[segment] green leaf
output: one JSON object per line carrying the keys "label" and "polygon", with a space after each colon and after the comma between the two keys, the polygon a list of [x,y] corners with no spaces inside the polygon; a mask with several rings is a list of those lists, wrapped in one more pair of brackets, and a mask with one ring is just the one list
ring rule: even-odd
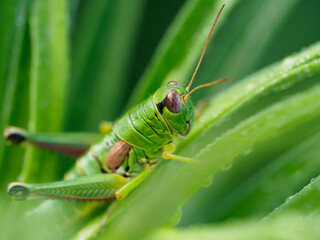
{"label": "green leaf", "polygon": [[209,239],[213,240],[217,239],[232,240],[245,240],[255,239],[268,240],[272,239],[283,240],[318,239],[319,235],[318,227],[320,223],[320,220],[318,216],[301,220],[300,215],[296,213],[291,213],[283,215],[269,222],[257,222],[252,219],[247,219],[243,221],[235,221],[217,225],[201,225],[186,229],[167,229],[158,231],[144,239],[153,240],[163,239],[170,240],[175,240],[202,239]]}
{"label": "green leaf", "polygon": [[[80,13],[79,22],[79,26],[75,30],[75,34],[74,39],[75,45],[72,50],[72,87],[70,91],[68,111],[68,128],[79,130],[96,130],[99,123],[103,120],[113,120],[122,112],[126,102],[129,88],[124,88],[124,86],[130,85],[131,78],[128,74],[130,65],[135,59],[131,56],[136,42],[138,25],[142,14],[142,10],[145,4],[145,0],[128,1],[124,0],[119,1],[111,0],[106,1],[102,0],[83,2],[83,9]],[[77,121],[80,117],[84,121]]]}
{"label": "green leaf", "polygon": [[[265,1],[254,1],[248,0],[246,1],[240,1],[235,11],[232,11],[228,20],[210,46],[211,51],[207,53],[206,58],[201,67],[197,79],[197,85],[220,78],[228,76],[232,81],[214,87],[203,89],[201,94],[194,94],[194,100],[198,100],[204,96],[210,97],[218,93],[227,86],[231,85],[247,75],[260,69],[265,66],[286,56],[291,52],[280,55],[281,57],[274,58],[266,64],[265,56],[272,56],[279,52],[275,53],[273,44],[280,44],[274,40],[280,32],[285,31],[288,27],[289,18],[298,6],[299,1],[295,0],[284,0],[280,2],[275,0]],[[300,45],[295,51],[299,50],[304,45]],[[272,14],[272,18],[268,17]]]}
{"label": "green leaf", "polygon": [[[186,148],[189,141],[194,141],[192,145],[194,148],[189,148],[190,152],[193,152],[202,147],[205,135],[209,135],[212,139],[212,133],[217,127],[221,128],[221,122],[226,121],[238,121],[238,119],[232,120],[235,115],[244,108],[258,100],[277,91],[280,91],[289,88],[303,80],[306,80],[320,73],[320,59],[319,55],[320,49],[320,44],[316,44],[301,53],[295,54],[282,60],[279,64],[273,65],[262,70],[257,73],[250,76],[246,79],[216,96],[210,101],[209,106],[201,116],[189,135],[187,140],[180,144]],[[201,137],[201,141],[195,141],[195,138],[200,135]],[[240,88],[242,92],[238,92]]]}
{"label": "green leaf", "polygon": [[[220,172],[215,175],[213,179],[214,184],[207,188],[199,189],[199,191],[189,199],[183,209],[183,217],[180,226],[185,226],[200,222],[220,221],[230,217],[263,217],[284,201],[289,196],[297,192],[307,183],[313,178],[319,174],[318,170],[320,149],[318,147],[320,136],[319,132],[295,145],[287,151],[281,151],[279,156],[272,159],[272,154],[267,153],[276,151],[273,147],[269,147],[267,152],[258,151],[247,154],[234,162],[232,168],[227,171]],[[265,158],[267,162],[263,163]],[[256,149],[260,149],[257,145]],[[256,159],[260,159],[258,163]]]}
{"label": "green leaf", "polygon": [[[61,131],[63,126],[65,101],[67,82],[69,77],[68,46],[68,28],[67,5],[65,1],[47,1],[35,0],[32,5],[30,18],[31,44],[31,59],[30,106],[29,131],[48,132]],[[57,160],[56,156],[29,148],[26,154],[23,171],[20,178],[27,181],[52,180],[57,176],[57,171],[58,165],[55,161]]]}
{"label": "green leaf", "polygon": [[[14,115],[15,105],[15,100],[19,98],[17,90],[19,83],[16,81],[19,76],[19,67],[22,49],[26,18],[26,14],[28,9],[28,2],[23,0],[24,1],[2,1],[0,4],[0,11],[1,18],[0,33],[1,37],[0,44],[0,106],[2,106],[0,113],[0,130],[2,133],[4,129],[12,120],[12,116]],[[0,138],[0,169],[2,173],[2,164],[4,156],[4,139]]]}
{"label": "green leaf", "polygon": [[[140,238],[161,224],[180,205],[215,172],[237,157],[254,148],[256,143],[268,140],[273,141],[280,136],[294,131],[297,127],[320,121],[320,103],[316,102],[320,95],[320,87],[318,83],[318,85],[277,102],[255,114],[224,133],[218,138],[211,141],[197,150],[195,158],[201,160],[201,164],[197,166],[187,165],[175,162],[162,162],[150,178],[139,190],[134,192],[127,200],[128,210],[111,223],[104,236],[113,236],[117,239],[124,239],[129,237]],[[255,95],[260,95],[265,83],[271,74],[282,73],[294,82],[308,78],[308,76],[298,77],[309,69],[318,70],[320,66],[318,51],[320,45],[316,45],[295,56],[299,61],[288,61],[289,58],[274,66],[271,72],[269,68],[259,73],[260,77],[250,77],[238,85],[246,84],[256,90],[242,91],[234,94],[231,99],[246,99]],[[227,93],[219,98],[222,103],[235,102],[230,100],[230,95]],[[216,111],[225,111],[229,105],[225,104],[216,109]],[[277,78],[273,78],[272,84],[264,86],[277,85]],[[293,67],[299,62],[297,69]],[[313,124],[313,130],[318,128]],[[305,58],[311,54],[311,58]],[[235,85],[239,89],[244,89]],[[154,189],[153,194],[149,194]],[[136,221],[137,217],[141,221]]]}
{"label": "green leaf", "polygon": [[[186,3],[177,16],[158,47],[153,58],[129,100],[129,106],[136,104],[145,99],[164,83],[171,81],[176,81],[184,84],[188,81],[188,77],[192,72],[191,70],[195,65],[206,40],[208,32],[209,32],[214,19],[222,5],[224,1],[200,0],[191,0]],[[223,21],[228,15],[237,2],[236,0],[230,0],[227,7],[224,10],[215,29],[216,32],[221,26]]]}
{"label": "green leaf", "polygon": [[[317,234],[318,218],[312,215],[319,207],[317,201],[317,186],[314,182],[297,194],[312,178],[320,175],[317,144],[319,140],[320,50],[319,43],[258,72],[253,72],[319,40],[320,31],[315,31],[320,20],[318,12],[319,4],[312,0],[254,1],[219,0],[157,1],[98,0],[92,1],[15,1],[2,0],[0,4],[0,97],[1,131],[8,125],[16,125],[38,131],[89,130],[96,129],[100,120],[113,120],[126,111],[125,106],[132,106],[153,93],[162,83],[173,80],[186,85],[195,67],[212,23],[222,3],[226,4],[193,86],[231,75],[233,80],[215,87],[199,90],[191,96],[194,103],[205,96],[214,96],[187,138],[178,145],[178,154],[200,159],[202,163],[198,166],[169,161],[162,162],[148,179],[128,196],[107,221],[106,231],[98,236],[109,239],[139,238],[155,233],[154,238],[216,237],[220,239],[247,239],[254,233],[255,238],[311,239]],[[91,237],[100,232],[102,220],[109,203],[89,203],[62,201],[11,202],[5,191],[7,182],[15,181],[23,166],[21,177],[33,182],[49,181],[59,178],[73,162],[42,151],[28,149],[24,167],[22,163],[24,148],[4,147],[3,138],[0,142],[0,195],[0,222],[2,237],[9,239],[63,239]],[[183,225],[189,227],[181,230],[153,232],[163,226],[170,227],[178,223],[181,217],[181,206],[199,188],[210,185],[213,176],[213,185],[194,194],[182,212]],[[138,84],[137,79],[165,28],[168,28]],[[201,229],[193,229],[189,225],[201,222],[218,222],[219,224],[205,226]],[[268,222],[252,216],[264,216],[274,210]],[[237,223],[224,221],[236,217],[242,218]],[[285,204],[285,199],[294,194]]]}
{"label": "green leaf", "polygon": [[293,211],[297,211],[301,212],[305,215],[317,215],[320,209],[320,205],[318,200],[320,195],[320,178],[319,176],[315,178],[312,178],[311,183],[307,185],[300,191],[294,195],[290,196],[282,205],[275,209],[272,213],[268,215],[266,219],[269,220],[287,212]]}

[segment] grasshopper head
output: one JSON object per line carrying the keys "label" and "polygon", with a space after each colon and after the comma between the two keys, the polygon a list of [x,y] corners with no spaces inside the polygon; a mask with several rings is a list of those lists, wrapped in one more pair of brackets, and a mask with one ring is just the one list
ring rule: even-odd
{"label": "grasshopper head", "polygon": [[160,113],[173,132],[183,135],[185,135],[189,132],[190,128],[194,121],[194,108],[190,98],[185,99],[185,97],[188,93],[185,88],[180,85],[179,83],[175,82],[171,82],[164,85],[155,93],[154,98],[155,102]]}
{"label": "grasshopper head", "polygon": [[201,88],[207,87],[229,80],[229,78],[225,78],[198,86],[191,90],[190,89],[193,82],[196,74],[201,63],[204,55],[211,35],[219,17],[225,5],[223,4],[212,26],[206,41],[205,45],[198,63],[196,68],[190,81],[186,88],[182,87],[178,82],[170,82],[164,85],[155,93],[154,98],[156,104],[160,113],[169,126],[173,132],[185,135],[189,132],[191,125],[194,120],[194,108],[192,103],[190,99],[190,95],[197,90]]}

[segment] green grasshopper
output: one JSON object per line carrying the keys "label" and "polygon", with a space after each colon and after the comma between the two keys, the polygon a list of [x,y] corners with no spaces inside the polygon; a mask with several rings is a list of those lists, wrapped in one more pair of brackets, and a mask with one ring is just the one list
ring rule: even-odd
{"label": "green grasshopper", "polygon": [[114,199],[123,199],[151,173],[161,158],[181,161],[189,163],[198,163],[198,161],[174,154],[175,146],[172,141],[174,135],[187,135],[195,119],[194,114],[194,108],[190,96],[196,90],[226,81],[228,77],[213,82],[201,85],[190,91],[191,86],[205,53],[211,35],[224,6],[223,4],[212,26],[197,66],[186,89],[177,82],[170,82],[162,86],[151,96],[143,102],[129,110],[114,123],[103,123],[102,128],[103,138],[94,144],[95,136],[76,134],[72,135],[36,133],[31,133],[15,127],[8,127],[5,131],[4,135],[8,142],[15,144],[29,143],[35,146],[79,157],[75,165],[65,176],[65,180],[56,182],[35,184],[30,184],[15,182],[8,185],[8,193],[16,200],[25,200],[39,198],[48,198],[103,201]]}

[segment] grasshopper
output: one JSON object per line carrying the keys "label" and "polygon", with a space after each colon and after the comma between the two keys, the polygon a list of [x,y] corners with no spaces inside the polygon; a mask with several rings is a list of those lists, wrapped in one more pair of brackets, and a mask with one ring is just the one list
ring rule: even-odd
{"label": "grasshopper", "polygon": [[39,198],[72,199],[86,201],[104,201],[114,199],[123,199],[150,174],[161,159],[168,159],[181,161],[189,163],[198,163],[198,161],[174,154],[175,146],[172,141],[174,135],[187,135],[195,119],[194,114],[194,108],[190,96],[196,90],[223,82],[230,78],[225,78],[198,86],[191,90],[190,89],[203,58],[211,35],[219,17],[225,5],[223,4],[211,28],[197,66],[189,83],[186,88],[177,82],[170,82],[162,86],[151,96],[141,103],[129,110],[114,123],[102,123],[103,138],[95,143],[95,136],[78,134],[71,135],[59,134],[33,133],[14,127],[8,127],[3,134],[9,143],[16,144],[30,143],[35,146],[78,157],[75,165],[65,176],[65,180],[51,183],[28,184],[17,182],[9,183],[8,192],[15,200],[25,200]]}

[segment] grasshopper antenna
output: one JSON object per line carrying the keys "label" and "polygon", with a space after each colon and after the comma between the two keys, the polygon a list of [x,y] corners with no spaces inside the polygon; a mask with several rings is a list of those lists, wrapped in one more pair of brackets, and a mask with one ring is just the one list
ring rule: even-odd
{"label": "grasshopper antenna", "polygon": [[207,48],[208,43],[212,34],[213,30],[214,29],[217,22],[222,11],[225,6],[225,4],[223,4],[219,11],[217,16],[212,26],[208,36],[203,50],[200,58],[197,65],[195,70],[189,83],[186,89],[189,93],[184,97],[185,102],[191,94],[192,93],[196,90],[200,88],[211,86],[222,82],[225,81],[229,80],[229,78],[224,78],[210,83],[204,84],[195,88],[190,92],[189,91],[192,84],[197,73],[199,68],[202,61]]}
{"label": "grasshopper antenna", "polygon": [[187,91],[189,92],[191,86],[193,82],[198,70],[203,58],[206,51],[209,40],[212,34],[214,28],[220,15],[222,11],[225,6],[225,4],[223,4],[212,26],[208,36],[203,50],[200,58],[198,62],[197,66],[189,83],[189,84],[186,88]]}
{"label": "grasshopper antenna", "polygon": [[184,97],[184,101],[186,101],[191,94],[197,90],[201,88],[207,87],[221,83],[225,81],[231,80],[230,79],[228,76],[227,78],[223,78],[212,82],[201,85],[196,87],[192,90]]}

